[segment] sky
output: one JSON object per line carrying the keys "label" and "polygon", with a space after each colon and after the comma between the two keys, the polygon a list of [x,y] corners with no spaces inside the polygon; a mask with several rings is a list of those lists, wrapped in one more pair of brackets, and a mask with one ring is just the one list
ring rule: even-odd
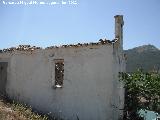
{"label": "sky", "polygon": [[[99,39],[104,38],[111,40],[115,39],[114,38],[114,15],[123,15],[124,19],[123,44],[124,49],[130,49],[134,47],[148,44],[152,44],[159,48],[160,48],[160,0],[36,0],[32,0],[38,2],[35,4],[26,5],[23,3],[29,3],[31,0],[4,0],[0,0],[0,49],[12,47],[15,47],[21,44],[27,44],[43,47],[43,48],[54,45],[73,44],[79,43],[98,42]],[[21,1],[21,4],[14,4],[18,2]],[[9,2],[15,2],[13,4],[9,4]],[[49,4],[39,4],[43,2]],[[49,3],[54,3],[52,5]]]}

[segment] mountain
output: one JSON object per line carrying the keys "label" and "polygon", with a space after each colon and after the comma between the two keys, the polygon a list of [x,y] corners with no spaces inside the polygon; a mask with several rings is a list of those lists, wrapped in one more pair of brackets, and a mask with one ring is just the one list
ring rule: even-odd
{"label": "mountain", "polygon": [[145,71],[151,71],[156,70],[160,71],[160,50],[154,46],[152,45],[145,45],[137,47],[136,47],[132,49],[129,49],[124,51],[127,57],[126,66],[126,70],[127,72],[131,72],[135,71],[139,68],[141,68]]}

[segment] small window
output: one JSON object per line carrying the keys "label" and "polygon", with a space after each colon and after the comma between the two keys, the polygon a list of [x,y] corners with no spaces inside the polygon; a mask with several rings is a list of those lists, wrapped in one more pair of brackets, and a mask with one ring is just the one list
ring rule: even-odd
{"label": "small window", "polygon": [[3,70],[3,69],[2,65],[0,69]]}
{"label": "small window", "polygon": [[56,59],[55,62],[55,87],[57,87],[61,88],[63,86],[64,72],[64,60],[62,59]]}

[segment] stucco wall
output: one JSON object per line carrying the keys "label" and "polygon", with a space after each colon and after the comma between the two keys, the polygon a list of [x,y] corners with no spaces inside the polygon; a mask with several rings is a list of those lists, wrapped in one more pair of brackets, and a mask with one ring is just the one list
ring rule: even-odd
{"label": "stucco wall", "polygon": [[[17,51],[13,53],[3,55],[2,53],[0,56],[0,61],[5,58],[8,62],[8,73],[6,89],[7,94],[12,98],[26,103],[37,109],[46,113],[51,112],[54,116],[64,118],[62,119],[76,120],[74,119],[85,120],[117,120],[119,116],[119,109],[123,103],[123,99],[119,96],[123,95],[123,91],[121,87],[119,87],[118,74],[120,67],[115,58],[116,57],[113,53],[113,45],[98,45],[96,46],[92,46],[73,48],[57,48],[41,50],[36,50],[32,52]],[[55,70],[55,66],[54,59],[64,59],[64,75],[63,88],[54,88],[55,76],[54,74]]]}

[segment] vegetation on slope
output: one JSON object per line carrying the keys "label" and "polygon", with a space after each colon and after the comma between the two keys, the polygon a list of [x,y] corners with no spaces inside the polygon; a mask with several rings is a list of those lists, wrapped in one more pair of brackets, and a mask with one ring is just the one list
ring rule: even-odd
{"label": "vegetation on slope", "polygon": [[43,116],[33,112],[32,111],[31,107],[28,107],[24,105],[16,103],[12,102],[14,103],[9,103],[5,101],[2,99],[0,99],[0,120],[48,120],[48,117],[47,116]]}

